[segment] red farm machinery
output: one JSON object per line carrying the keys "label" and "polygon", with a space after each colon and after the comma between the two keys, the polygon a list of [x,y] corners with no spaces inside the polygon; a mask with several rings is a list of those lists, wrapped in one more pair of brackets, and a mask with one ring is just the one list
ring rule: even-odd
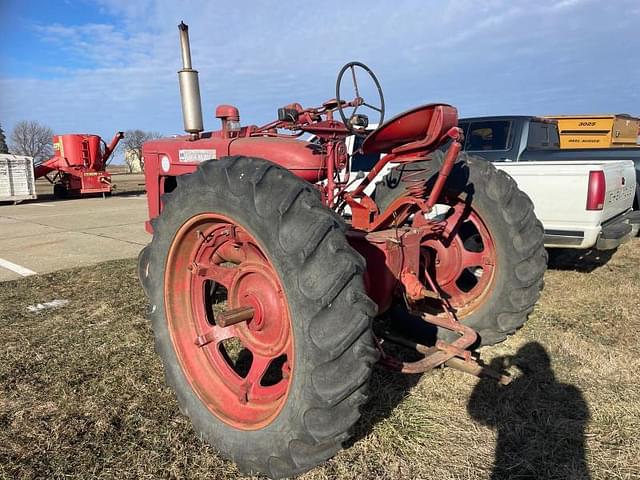
{"label": "red farm machinery", "polygon": [[[424,104],[384,122],[385,106],[379,82],[369,67],[355,61],[344,66],[338,76],[335,97],[314,108],[293,103],[279,109],[277,119],[263,126],[242,125],[237,107],[222,105],[215,110],[222,129],[204,133],[197,71],[192,69],[187,25],[179,24],[183,65],[179,78],[186,136],[149,141],[143,147],[149,216],[146,227],[154,239],[139,255],[139,277],[149,301],[157,352],[162,358],[168,383],[174,388],[182,411],[191,418],[197,432],[246,471],[282,478],[304,472],[338,452],[360,416],[360,408],[370,396],[369,379],[375,364],[412,375],[444,365],[506,383],[510,377],[485,367],[473,349],[500,342],[523,325],[539,297],[546,261],[541,224],[534,215],[532,203],[511,178],[481,158],[461,153],[462,132],[457,125],[457,109],[447,104]],[[376,158],[367,174],[352,169],[357,154]],[[359,78],[374,82],[374,99],[362,97]],[[417,334],[411,322],[432,331],[432,339]],[[367,111],[380,126],[369,132]],[[357,150],[349,151],[347,142],[359,138]],[[354,98],[345,98],[346,87],[355,89]]]}
{"label": "red farm machinery", "polygon": [[117,132],[108,146],[98,135],[86,134],[73,134],[55,135],[53,138],[54,156],[36,166],[34,170],[35,178],[45,177],[54,187],[54,197],[59,198],[64,198],[68,196],[78,196],[90,194],[110,194],[112,190],[111,175],[105,168],[118,143],[124,136],[123,132]]}

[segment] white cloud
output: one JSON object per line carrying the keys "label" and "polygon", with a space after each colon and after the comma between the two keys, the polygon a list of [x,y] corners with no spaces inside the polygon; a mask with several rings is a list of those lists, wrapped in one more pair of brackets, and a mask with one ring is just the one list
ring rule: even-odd
{"label": "white cloud", "polygon": [[[526,3],[493,0],[486,2],[463,0],[448,3],[399,0],[393,3],[327,1],[322,3],[174,1],[99,0],[98,5],[107,18],[119,17],[119,24],[34,25],[34,33],[59,50],[60,66],[39,77],[0,77],[0,117],[5,127],[23,118],[39,119],[59,131],[90,131],[109,137],[116,129],[145,128],[170,134],[182,130],[176,73],[180,66],[177,24],[184,19],[190,26],[194,67],[199,70],[207,128],[218,128],[212,113],[217,103],[237,103],[245,122],[268,122],[278,106],[293,101],[316,104],[334,95],[335,74],[342,63],[355,59],[370,63],[382,81],[391,114],[418,103],[437,100],[458,103],[463,114],[522,113],[584,109],[624,110],[640,114],[636,96],[625,92],[624,80],[606,72],[616,70],[631,49],[637,55],[635,25],[623,12],[633,9],[634,2],[580,8],[583,2],[573,0]],[[629,98],[636,102],[623,108]]]}
{"label": "white cloud", "polygon": [[585,0],[562,0],[557,2],[550,8],[555,9],[562,9],[572,7],[583,4],[587,3],[587,1]]}

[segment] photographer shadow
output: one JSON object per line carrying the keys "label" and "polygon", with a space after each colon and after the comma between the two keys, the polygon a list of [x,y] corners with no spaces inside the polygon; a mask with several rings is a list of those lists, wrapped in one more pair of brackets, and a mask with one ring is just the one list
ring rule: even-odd
{"label": "photographer shadow", "polygon": [[591,479],[585,456],[585,427],[590,417],[589,408],[580,390],[575,386],[558,382],[552,369],[549,355],[543,346],[536,342],[530,342],[519,349],[513,357],[498,357],[491,362],[491,367],[499,371],[512,365],[522,372],[506,387],[488,379],[479,380],[469,400],[468,411],[472,418],[482,424],[497,429],[497,439],[494,464],[491,478],[495,480],[512,478],[527,479]]}

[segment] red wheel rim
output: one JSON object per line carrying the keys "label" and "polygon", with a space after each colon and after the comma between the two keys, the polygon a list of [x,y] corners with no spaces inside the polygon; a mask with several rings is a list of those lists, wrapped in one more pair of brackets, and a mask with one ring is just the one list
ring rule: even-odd
{"label": "red wheel rim", "polygon": [[468,315],[481,306],[494,286],[497,257],[495,246],[489,231],[479,214],[463,201],[455,200],[446,214],[441,233],[422,242],[422,255],[424,264],[443,295],[460,316]]}
{"label": "red wheel rim", "polygon": [[[229,218],[219,214],[207,213],[194,216],[180,228],[170,246],[165,273],[165,308],[171,339],[183,372],[197,395],[212,413],[233,427],[246,430],[254,430],[268,425],[279,413],[287,398],[293,364],[293,342],[291,320],[285,293],[277,274],[259,242],[245,229]],[[248,320],[223,327],[219,310],[233,310],[250,307],[253,313]]]}

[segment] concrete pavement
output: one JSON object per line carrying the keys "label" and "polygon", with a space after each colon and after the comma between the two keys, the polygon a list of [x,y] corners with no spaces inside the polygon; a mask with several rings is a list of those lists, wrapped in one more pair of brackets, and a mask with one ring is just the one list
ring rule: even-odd
{"label": "concrete pavement", "polygon": [[106,198],[88,198],[58,201],[38,201],[16,205],[0,205],[0,281],[16,279],[31,272],[42,273],[73,267],[89,265],[109,260],[134,257],[152,238],[144,229],[144,222],[147,218],[146,195],[116,195]]}

